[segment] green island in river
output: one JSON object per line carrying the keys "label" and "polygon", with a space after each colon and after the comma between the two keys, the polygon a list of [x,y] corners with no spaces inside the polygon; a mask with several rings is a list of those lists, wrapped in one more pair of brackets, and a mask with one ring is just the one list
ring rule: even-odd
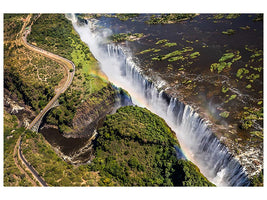
{"label": "green island in river", "polygon": [[[67,15],[61,14],[4,14],[4,166],[4,186],[42,186],[35,176],[28,168],[19,154],[20,149],[28,163],[48,186],[216,186],[202,174],[197,166],[183,155],[181,148],[175,133],[168,125],[165,120],[147,109],[134,105],[118,106],[118,101],[125,98],[131,99],[130,94],[126,91],[113,85],[101,70],[100,65],[87,45],[76,31]],[[144,56],[149,64],[158,62],[167,62],[165,69],[172,70],[177,63],[182,63],[176,74],[183,74],[188,65],[196,63],[208,46],[203,42],[201,49],[191,47],[197,40],[185,40],[190,46],[184,46],[177,42],[166,39],[157,38],[151,47],[135,52],[137,56]],[[262,121],[263,115],[263,99],[259,98],[257,102],[257,108],[244,107],[240,127],[244,131],[251,130],[250,134],[262,141],[264,132],[252,129],[255,121]],[[229,72],[232,65],[239,63],[242,56],[240,51],[226,50],[212,63],[208,67],[207,73],[213,73],[220,77],[225,71]],[[75,73],[72,82],[68,88],[58,99],[58,105],[45,114],[38,133],[28,130],[27,126],[47,105],[66,81],[66,77],[69,72]],[[171,25],[179,23],[185,23],[198,17],[196,14],[162,14],[160,15],[151,15],[143,22],[146,26]],[[234,78],[237,82],[243,78],[250,82],[242,85],[250,91],[251,87],[255,88],[262,71],[262,67],[254,68],[245,65],[234,72]],[[74,63],[75,68],[66,73],[62,64],[43,55],[28,49],[21,41],[24,31],[31,31],[27,38],[28,43],[44,50],[60,56]],[[147,38],[149,34],[134,31],[125,33],[121,32],[111,34],[107,39],[117,44],[138,42]],[[79,20],[106,17],[122,23],[138,20],[139,14],[117,14],[113,15],[105,14],[79,14]],[[235,101],[238,97],[230,86],[225,84],[218,84],[225,104]],[[246,46],[246,51],[250,52],[248,62],[262,62],[263,50]],[[249,178],[250,186],[263,186],[263,169],[260,172]],[[182,76],[181,83],[191,91],[196,87],[195,80]],[[239,15],[216,15],[210,20],[235,20]],[[231,120],[231,110],[221,109],[218,116],[224,120]],[[228,28],[220,32],[221,36],[230,37],[238,32]],[[256,15],[255,22],[261,21],[261,15]],[[56,133],[53,137],[47,133],[52,130]],[[247,31],[251,29],[245,26],[240,31]],[[249,74],[253,69],[255,74]]]}

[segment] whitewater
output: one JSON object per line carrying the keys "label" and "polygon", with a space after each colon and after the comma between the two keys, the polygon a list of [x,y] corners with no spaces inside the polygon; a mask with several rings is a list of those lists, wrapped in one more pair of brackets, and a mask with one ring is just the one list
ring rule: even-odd
{"label": "whitewater", "polygon": [[107,38],[113,33],[109,28],[100,28],[97,24],[97,20],[88,20],[87,23],[80,24],[72,14],[72,22],[75,29],[80,36],[81,40],[87,44],[95,58],[99,61],[101,69],[113,84],[126,90],[131,96],[134,104],[148,109],[159,116],[163,118],[176,134],[177,138],[186,157],[188,159],[198,166],[201,172],[212,182],[218,186],[248,186],[250,183],[244,168],[240,164],[228,151],[227,147],[222,144],[214,135],[208,127],[207,123],[189,106],[170,96],[160,89],[165,82],[161,81],[154,83],[147,77],[142,74],[137,62],[134,61],[129,50],[124,47],[108,42]]}

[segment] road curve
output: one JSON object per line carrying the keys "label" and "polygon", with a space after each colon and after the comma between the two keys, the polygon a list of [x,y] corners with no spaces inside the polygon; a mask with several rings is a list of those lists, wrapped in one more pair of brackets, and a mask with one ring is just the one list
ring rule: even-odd
{"label": "road curve", "polygon": [[19,164],[18,159],[23,163],[23,162],[20,156],[19,152],[18,148],[19,150],[19,145],[21,140],[21,136],[20,135],[15,145],[13,153],[13,157],[15,164],[19,170],[22,174],[25,174],[26,179],[30,182],[31,182],[33,186],[37,186],[36,182],[32,179],[21,165]]}
{"label": "road curve", "polygon": [[[70,85],[73,79],[73,77],[75,73],[75,67],[74,63],[68,60],[67,59],[52,53],[44,50],[40,48],[28,43],[27,40],[27,35],[31,32],[28,30],[26,30],[22,36],[22,42],[24,45],[27,48],[53,60],[54,60],[60,64],[63,65],[68,75],[67,79],[65,83],[62,88],[59,89],[56,94],[49,102],[42,111],[43,112],[40,112],[30,124],[27,128],[27,129],[31,129],[43,116],[49,110],[53,104],[58,98],[60,95],[61,94],[65,92],[66,90]],[[70,69],[73,69],[72,73],[71,71],[70,73]]]}
{"label": "road curve", "polygon": [[41,178],[36,170],[29,164],[25,158],[22,153],[21,148],[22,139],[20,139],[18,151],[18,154],[20,158],[22,161],[31,172],[39,183],[40,183],[41,186],[48,186],[46,182]]}
{"label": "road curve", "polygon": [[[27,48],[46,57],[51,59],[62,65],[65,69],[68,75],[67,79],[63,86],[58,90],[57,91],[55,95],[48,103],[45,107],[35,118],[30,124],[27,128],[27,129],[31,129],[45,114],[51,107],[62,93],[64,93],[70,85],[73,79],[73,77],[75,73],[75,67],[74,63],[68,60],[67,59],[52,53],[44,50],[40,48],[28,43],[27,41],[27,37],[30,32],[30,30],[25,31],[26,23],[24,23],[22,30],[23,33],[21,37],[22,44]],[[22,138],[21,138],[19,143],[18,154],[22,161],[25,165],[31,172],[41,185],[42,186],[48,186],[46,182],[42,179],[38,173],[31,165],[26,159],[23,155],[21,149]],[[31,15],[29,15],[26,21],[29,21]],[[70,72],[70,70],[71,69],[74,71]]]}

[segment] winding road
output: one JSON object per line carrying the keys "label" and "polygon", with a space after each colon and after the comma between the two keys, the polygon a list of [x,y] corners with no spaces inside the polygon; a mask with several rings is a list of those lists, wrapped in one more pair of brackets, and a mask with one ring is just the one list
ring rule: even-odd
{"label": "winding road", "polygon": [[[68,60],[67,59],[52,53],[44,50],[31,44],[27,43],[27,37],[30,32],[30,30],[26,30],[23,35],[22,38],[22,42],[24,45],[24,46],[33,51],[51,59],[57,62],[64,67],[66,71],[68,76],[66,81],[62,88],[59,89],[56,93],[56,94],[49,102],[45,107],[35,118],[30,124],[27,128],[27,129],[31,129],[45,114],[51,107],[61,94],[65,92],[70,85],[73,79],[73,77],[75,73],[75,67],[74,63]],[[73,69],[73,70],[71,73],[70,70]]]}
{"label": "winding road", "polygon": [[[55,61],[64,67],[67,73],[67,79],[64,84],[61,88],[57,90],[55,95],[44,108],[35,118],[29,125],[26,129],[31,129],[46,113],[53,105],[60,95],[65,92],[72,82],[74,74],[75,74],[75,67],[74,63],[62,57],[47,51],[28,43],[27,38],[28,34],[30,34],[31,26],[31,24],[27,30],[26,31],[26,27],[30,20],[32,15],[28,15],[25,21],[21,31],[22,36],[21,37],[21,41],[24,46],[30,50],[42,55]],[[20,137],[18,141],[19,141],[18,152],[18,157],[23,163],[31,173],[34,177],[41,185],[42,186],[48,186],[46,182],[42,179],[39,174],[31,165],[22,154],[21,145],[22,141],[22,137]],[[72,68],[72,72],[70,71]]]}

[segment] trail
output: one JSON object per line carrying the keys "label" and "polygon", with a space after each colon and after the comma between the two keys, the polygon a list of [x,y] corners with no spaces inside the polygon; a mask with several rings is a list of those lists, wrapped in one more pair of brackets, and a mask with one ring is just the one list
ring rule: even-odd
{"label": "trail", "polygon": [[[46,113],[51,107],[61,94],[65,92],[70,85],[73,79],[73,77],[75,73],[75,65],[70,61],[60,56],[47,51],[40,48],[36,46],[32,45],[27,42],[27,37],[31,30],[32,22],[30,26],[29,26],[27,30],[26,31],[26,27],[29,23],[32,16],[32,14],[29,14],[25,20],[22,28],[19,34],[17,35],[20,37],[19,42],[20,42],[28,49],[44,56],[57,62],[57,63],[65,68],[67,75],[67,79],[63,86],[62,87],[57,89],[56,92],[55,96],[51,99],[45,107],[35,118],[30,124],[27,128],[27,129],[31,129]],[[20,136],[15,146],[14,151],[14,159],[15,163],[21,172],[25,174],[28,180],[35,186],[36,186],[36,184],[29,176],[20,166],[17,161],[16,156],[17,153],[19,159],[21,160],[24,165],[26,169],[30,171],[35,179],[39,182],[41,186],[48,186],[46,182],[42,179],[38,173],[31,165],[26,159],[23,155],[21,149],[22,137]],[[70,69],[73,69],[73,72],[70,72]]]}
{"label": "trail", "polygon": [[23,164],[23,162],[20,156],[19,152],[19,148],[18,148],[20,144],[21,136],[20,136],[16,143],[15,148],[14,146],[13,156],[15,164],[22,174],[25,174],[27,180],[32,183],[33,186],[37,186],[36,182],[29,176],[19,164],[17,158],[19,158],[19,159]]}

